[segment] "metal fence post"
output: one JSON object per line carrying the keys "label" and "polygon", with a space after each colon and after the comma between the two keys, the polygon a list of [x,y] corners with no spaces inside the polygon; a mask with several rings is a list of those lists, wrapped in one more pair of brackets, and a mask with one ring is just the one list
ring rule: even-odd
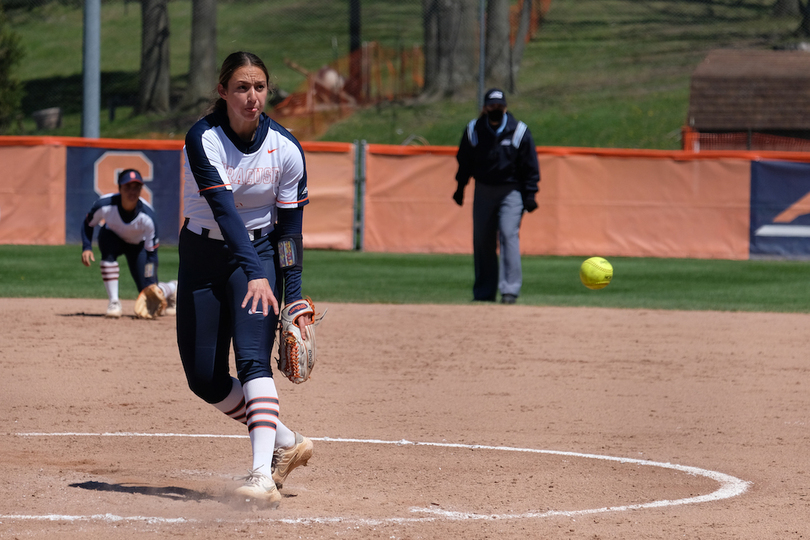
{"label": "metal fence post", "polygon": [[355,140],[355,176],[354,174],[355,186],[354,215],[354,249],[357,251],[363,251],[364,232],[364,209],[366,158],[367,141],[363,140],[359,141]]}

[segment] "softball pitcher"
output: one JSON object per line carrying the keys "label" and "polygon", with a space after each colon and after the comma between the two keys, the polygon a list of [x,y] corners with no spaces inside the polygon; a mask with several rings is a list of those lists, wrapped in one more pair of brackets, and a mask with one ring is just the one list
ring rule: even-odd
{"label": "softball pitcher", "polygon": [[[270,364],[281,299],[288,303],[301,299],[302,241],[303,208],[308,202],[306,166],[302,147],[290,133],[263,113],[269,89],[269,74],[262,60],[248,52],[236,52],[227,57],[221,68],[217,90],[219,97],[209,114],[197,122],[187,134],[185,144],[184,204],[185,222],[180,234],[179,249],[180,260],[177,323],[177,341],[189,387],[196,395],[230,417],[247,425],[253,456],[250,472],[236,494],[275,505],[282,499],[279,490],[290,471],[308,461],[313,451],[312,441],[288,429],[279,419],[279,399]],[[229,349],[233,341],[237,378],[229,374]],[[298,322],[303,333],[312,321],[312,316]]]}

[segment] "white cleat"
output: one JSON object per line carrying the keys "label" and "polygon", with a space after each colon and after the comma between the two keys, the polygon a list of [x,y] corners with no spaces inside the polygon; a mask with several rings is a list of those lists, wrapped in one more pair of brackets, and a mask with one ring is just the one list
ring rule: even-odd
{"label": "white cleat", "polygon": [[274,508],[278,505],[282,498],[272,478],[261,473],[256,468],[243,478],[246,482],[234,491],[236,494],[250,500],[255,500],[262,501]]}
{"label": "white cleat", "polygon": [[122,306],[119,300],[110,301],[105,316],[108,318],[120,318],[122,315]]}

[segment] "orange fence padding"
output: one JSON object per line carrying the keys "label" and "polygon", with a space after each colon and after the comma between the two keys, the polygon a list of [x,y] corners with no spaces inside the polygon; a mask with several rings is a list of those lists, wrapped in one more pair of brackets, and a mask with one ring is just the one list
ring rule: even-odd
{"label": "orange fence padding", "polygon": [[[541,173],[538,211],[524,215],[520,244],[524,254],[543,255],[710,258],[745,259],[750,258],[752,161],[810,162],[810,154],[802,152],[734,151],[674,151],[553,147],[537,148]],[[358,232],[362,249],[371,252],[424,253],[472,253],[473,180],[467,188],[464,207],[458,207],[451,198],[455,190],[456,148],[449,146],[415,146],[363,145],[365,168],[358,170],[357,148],[350,143],[301,142],[307,163],[310,204],[304,214],[304,243],[307,248],[352,250]],[[66,191],[66,178],[76,171],[66,171],[66,163],[77,147],[140,151],[177,150],[179,158],[183,141],[156,141],[51,137],[0,137],[0,244],[64,244],[66,216],[76,214],[76,190]],[[363,176],[362,200],[357,201],[356,176]],[[362,228],[356,229],[356,215],[362,218]],[[178,193],[182,185],[182,178],[177,178]]]}
{"label": "orange fence padding", "polygon": [[[539,149],[541,177],[538,211],[525,215],[521,233],[521,249],[524,254],[545,255],[600,255],[747,259],[749,242],[750,161],[742,158],[691,159],[684,153],[670,153],[618,152],[612,157],[596,153]],[[454,149],[444,149],[411,147],[405,152],[371,144],[368,149],[364,247],[365,251],[416,253],[472,253],[472,186],[467,187],[464,207],[459,208],[451,198],[456,186],[454,178],[457,167]]]}
{"label": "orange fence padding", "polygon": [[369,145],[367,155],[364,232],[363,250],[375,252],[402,252],[468,253],[472,243],[472,222],[470,212],[455,205],[451,198],[455,184],[456,163],[453,148],[392,147]]}
{"label": "orange fence padding", "polygon": [[648,158],[610,158],[591,156],[540,156],[541,181],[537,212],[524,215],[521,239],[521,249],[529,254],[578,255],[587,254],[638,257],[669,257],[747,259],[749,254],[750,180],[750,162],[740,159],[696,160],[689,161]]}
{"label": "orange fence padding", "polygon": [[301,143],[305,153],[307,172],[307,186],[311,202],[304,209],[303,240],[305,248],[350,250],[354,248],[354,220],[355,182],[354,178],[355,162],[355,145],[347,143]]}
{"label": "orange fence padding", "polygon": [[0,244],[43,245],[56,245],[63,244],[65,239],[65,204],[66,190],[65,177],[66,149],[62,146],[41,146],[7,147],[0,146],[0,161],[3,165],[0,169]]}

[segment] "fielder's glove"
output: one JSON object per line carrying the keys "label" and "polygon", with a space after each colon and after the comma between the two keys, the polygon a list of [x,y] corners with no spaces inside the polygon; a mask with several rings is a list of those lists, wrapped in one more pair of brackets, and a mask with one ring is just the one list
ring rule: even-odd
{"label": "fielder's glove", "polygon": [[[293,383],[299,384],[308,380],[316,361],[315,327],[320,323],[326,312],[319,316],[315,316],[315,309],[311,300],[307,298],[290,303],[281,311],[279,325],[279,346],[278,369]],[[313,322],[306,327],[306,336],[301,336],[301,331],[296,322],[299,317],[309,314],[313,316]]]}
{"label": "fielder's glove", "polygon": [[152,284],[143,289],[140,293],[136,301],[134,310],[137,317],[141,319],[154,319],[164,314],[167,306],[167,301],[163,292],[158,285]]}

